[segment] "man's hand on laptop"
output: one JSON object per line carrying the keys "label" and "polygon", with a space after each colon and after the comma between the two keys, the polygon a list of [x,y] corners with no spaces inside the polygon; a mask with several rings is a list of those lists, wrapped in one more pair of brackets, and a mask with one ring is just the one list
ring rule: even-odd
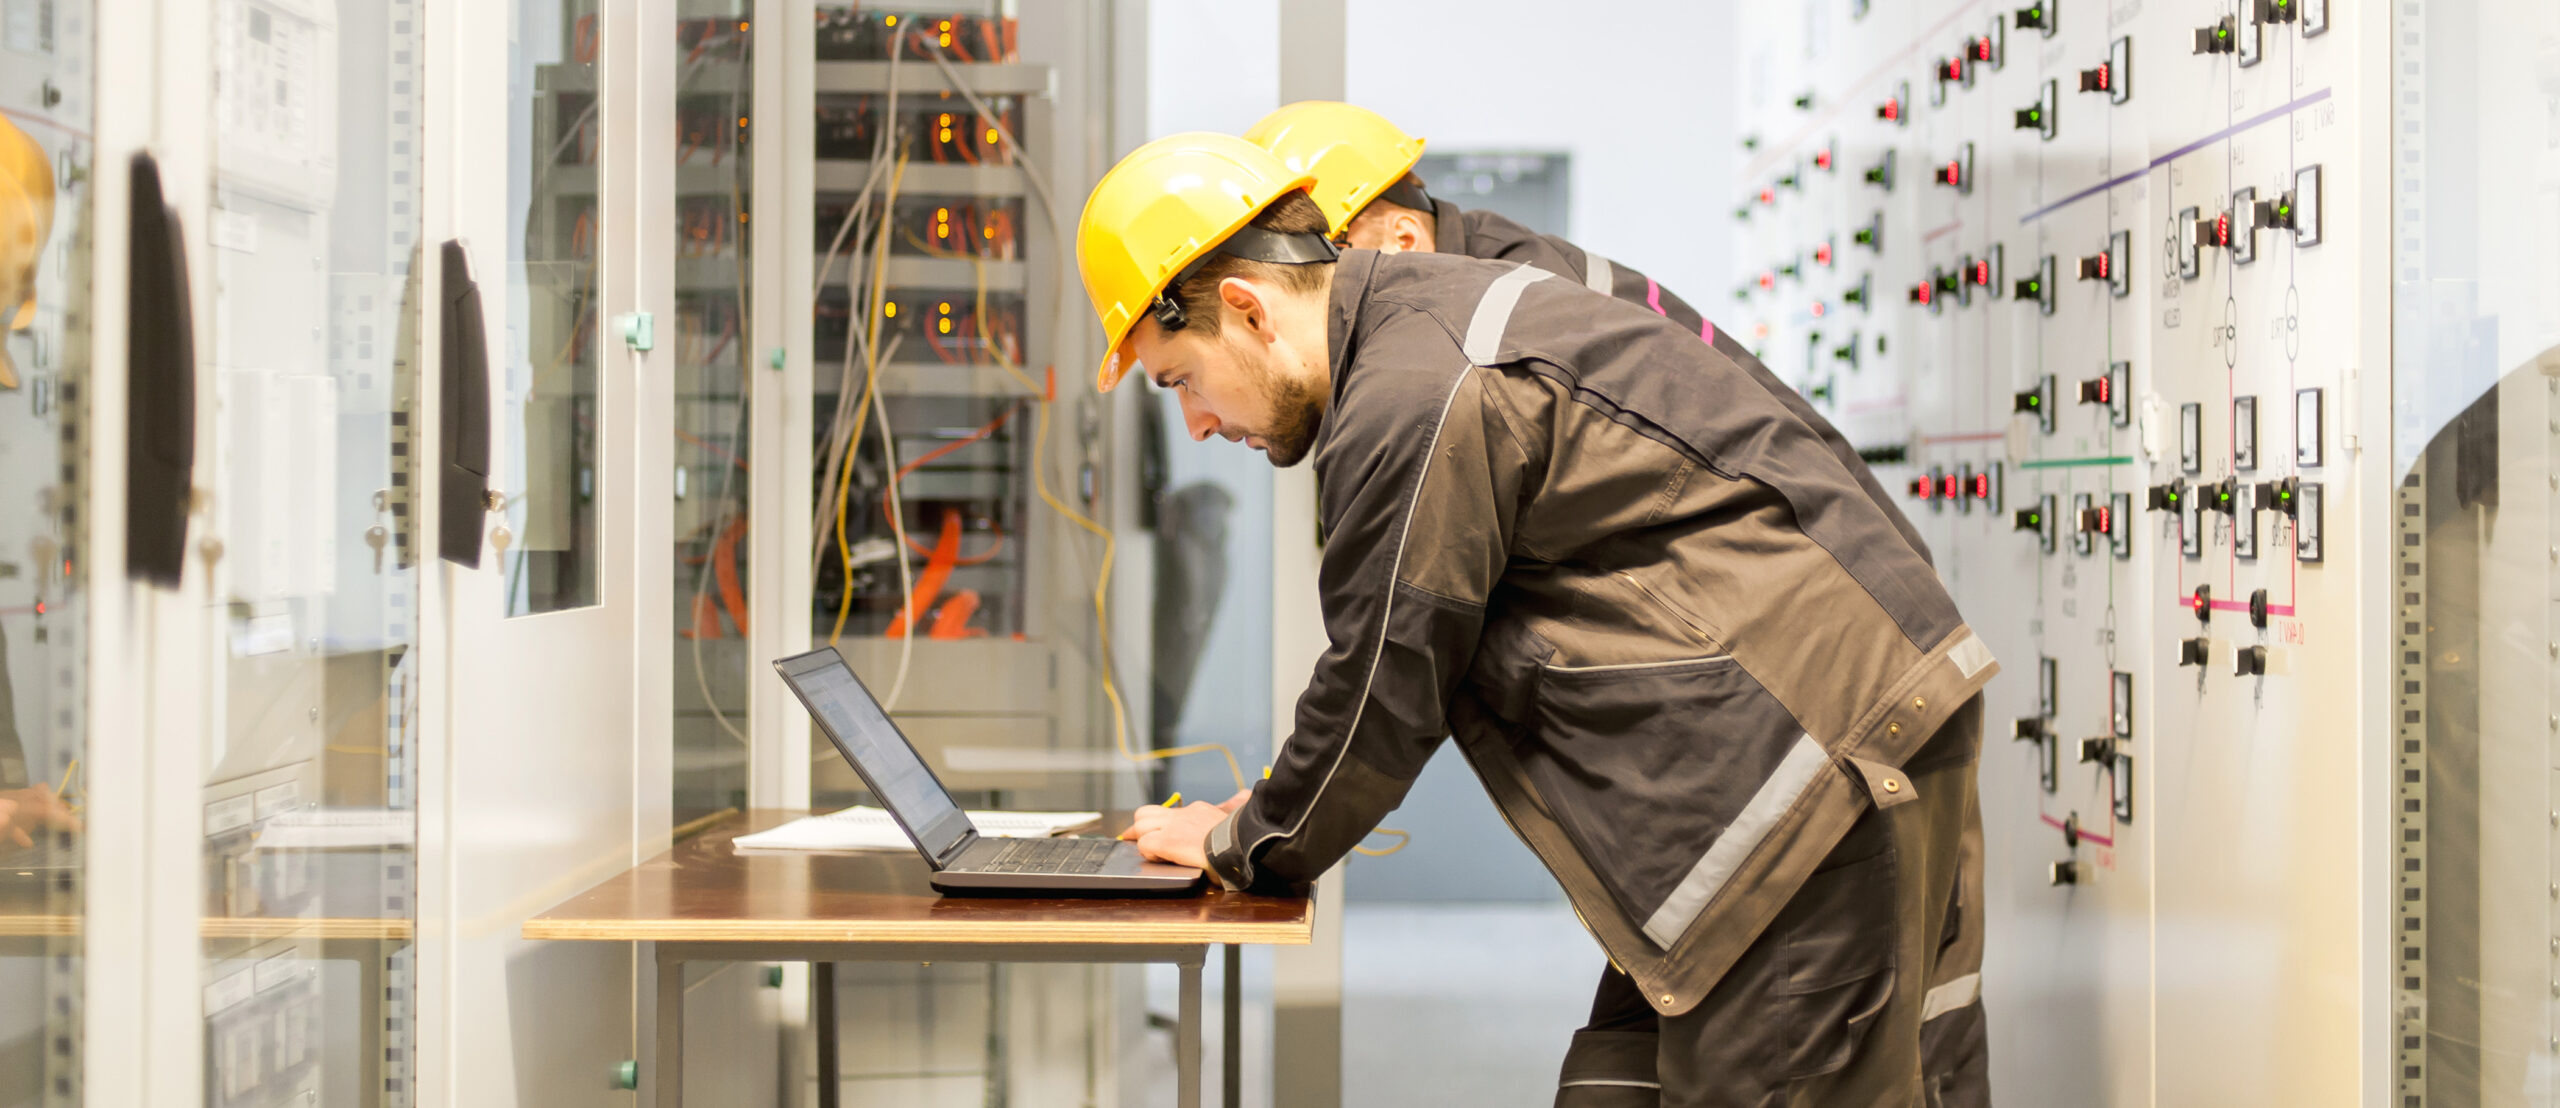
{"label": "man's hand on laptop", "polygon": [[1131,825],[1120,837],[1134,842],[1146,860],[1206,869],[1205,840],[1210,831],[1250,797],[1250,790],[1244,790],[1222,803],[1195,802],[1175,808],[1150,806],[1137,809]]}

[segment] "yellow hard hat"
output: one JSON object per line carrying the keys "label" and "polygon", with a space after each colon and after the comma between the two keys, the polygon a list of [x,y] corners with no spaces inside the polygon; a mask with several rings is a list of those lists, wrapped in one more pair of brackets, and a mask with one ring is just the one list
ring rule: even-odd
{"label": "yellow hard hat", "polygon": [[[1123,380],[1133,363],[1123,346],[1140,318],[1156,306],[1165,290],[1188,268],[1219,249],[1257,214],[1289,191],[1306,189],[1312,177],[1289,169],[1261,148],[1234,136],[1193,131],[1146,143],[1125,157],[1098,181],[1081,215],[1076,246],[1081,277],[1105,332],[1107,352],[1097,372],[1098,387],[1106,392]],[[1244,255],[1276,261],[1313,261],[1315,257],[1272,257],[1258,251]],[[1181,325],[1177,308],[1170,325]]]}
{"label": "yellow hard hat", "polygon": [[[37,265],[51,233],[54,208],[55,184],[50,159],[43,148],[5,117],[0,117],[0,335],[32,326],[35,318]],[[19,377],[4,344],[0,342],[0,388],[18,388]]]}
{"label": "yellow hard hat", "polygon": [[1336,101],[1302,101],[1278,108],[1245,132],[1244,138],[1268,150],[1292,171],[1313,174],[1316,182],[1310,192],[1327,218],[1330,230],[1337,234],[1370,203],[1391,190],[1410,173],[1422,154],[1426,141],[1408,134],[1374,111]]}

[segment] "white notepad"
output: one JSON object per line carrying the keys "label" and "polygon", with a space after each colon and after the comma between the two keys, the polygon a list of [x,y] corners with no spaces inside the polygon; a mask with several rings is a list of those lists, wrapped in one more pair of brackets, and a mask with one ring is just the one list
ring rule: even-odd
{"label": "white notepad", "polygon": [[[734,847],[743,850],[851,851],[856,850],[913,850],[913,843],[883,808],[858,806],[831,813],[808,817],[733,840]],[[1100,812],[1051,812],[967,811],[967,815],[981,836],[1002,838],[1047,837],[1100,819]]]}

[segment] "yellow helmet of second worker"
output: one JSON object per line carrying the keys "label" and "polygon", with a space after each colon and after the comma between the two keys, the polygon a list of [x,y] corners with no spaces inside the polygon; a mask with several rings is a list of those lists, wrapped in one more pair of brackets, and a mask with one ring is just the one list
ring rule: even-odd
{"label": "yellow helmet of second worker", "polygon": [[[37,265],[51,233],[55,201],[55,184],[50,159],[42,147],[5,117],[0,117],[0,336],[32,326],[35,318]],[[4,342],[0,342],[0,388],[18,388],[19,378]]]}
{"label": "yellow helmet of second worker", "polygon": [[1109,391],[1125,377],[1134,361],[1124,347],[1130,333],[1184,269],[1211,253],[1285,192],[1306,189],[1312,177],[1289,169],[1260,147],[1230,135],[1193,131],[1146,143],[1125,157],[1098,181],[1083,211],[1075,245],[1082,279],[1105,332],[1106,353],[1097,373],[1098,388]]}
{"label": "yellow helmet of second worker", "polygon": [[1362,209],[1401,182],[1421,158],[1426,141],[1409,134],[1375,112],[1354,105],[1332,101],[1300,101],[1275,110],[1246,131],[1243,137],[1273,154],[1292,171],[1313,174],[1316,183],[1310,192],[1327,218],[1330,230],[1338,235]]}

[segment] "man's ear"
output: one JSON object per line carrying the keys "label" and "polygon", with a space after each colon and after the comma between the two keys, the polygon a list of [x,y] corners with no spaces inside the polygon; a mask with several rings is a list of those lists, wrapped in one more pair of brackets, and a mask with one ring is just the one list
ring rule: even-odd
{"label": "man's ear", "polygon": [[1236,315],[1244,328],[1266,343],[1277,339],[1277,330],[1264,297],[1264,290],[1243,278],[1231,276],[1220,281],[1219,292],[1222,305]]}
{"label": "man's ear", "polygon": [[1429,229],[1419,214],[1407,211],[1399,211],[1393,217],[1393,238],[1404,252],[1433,252],[1433,244],[1427,236]]}

